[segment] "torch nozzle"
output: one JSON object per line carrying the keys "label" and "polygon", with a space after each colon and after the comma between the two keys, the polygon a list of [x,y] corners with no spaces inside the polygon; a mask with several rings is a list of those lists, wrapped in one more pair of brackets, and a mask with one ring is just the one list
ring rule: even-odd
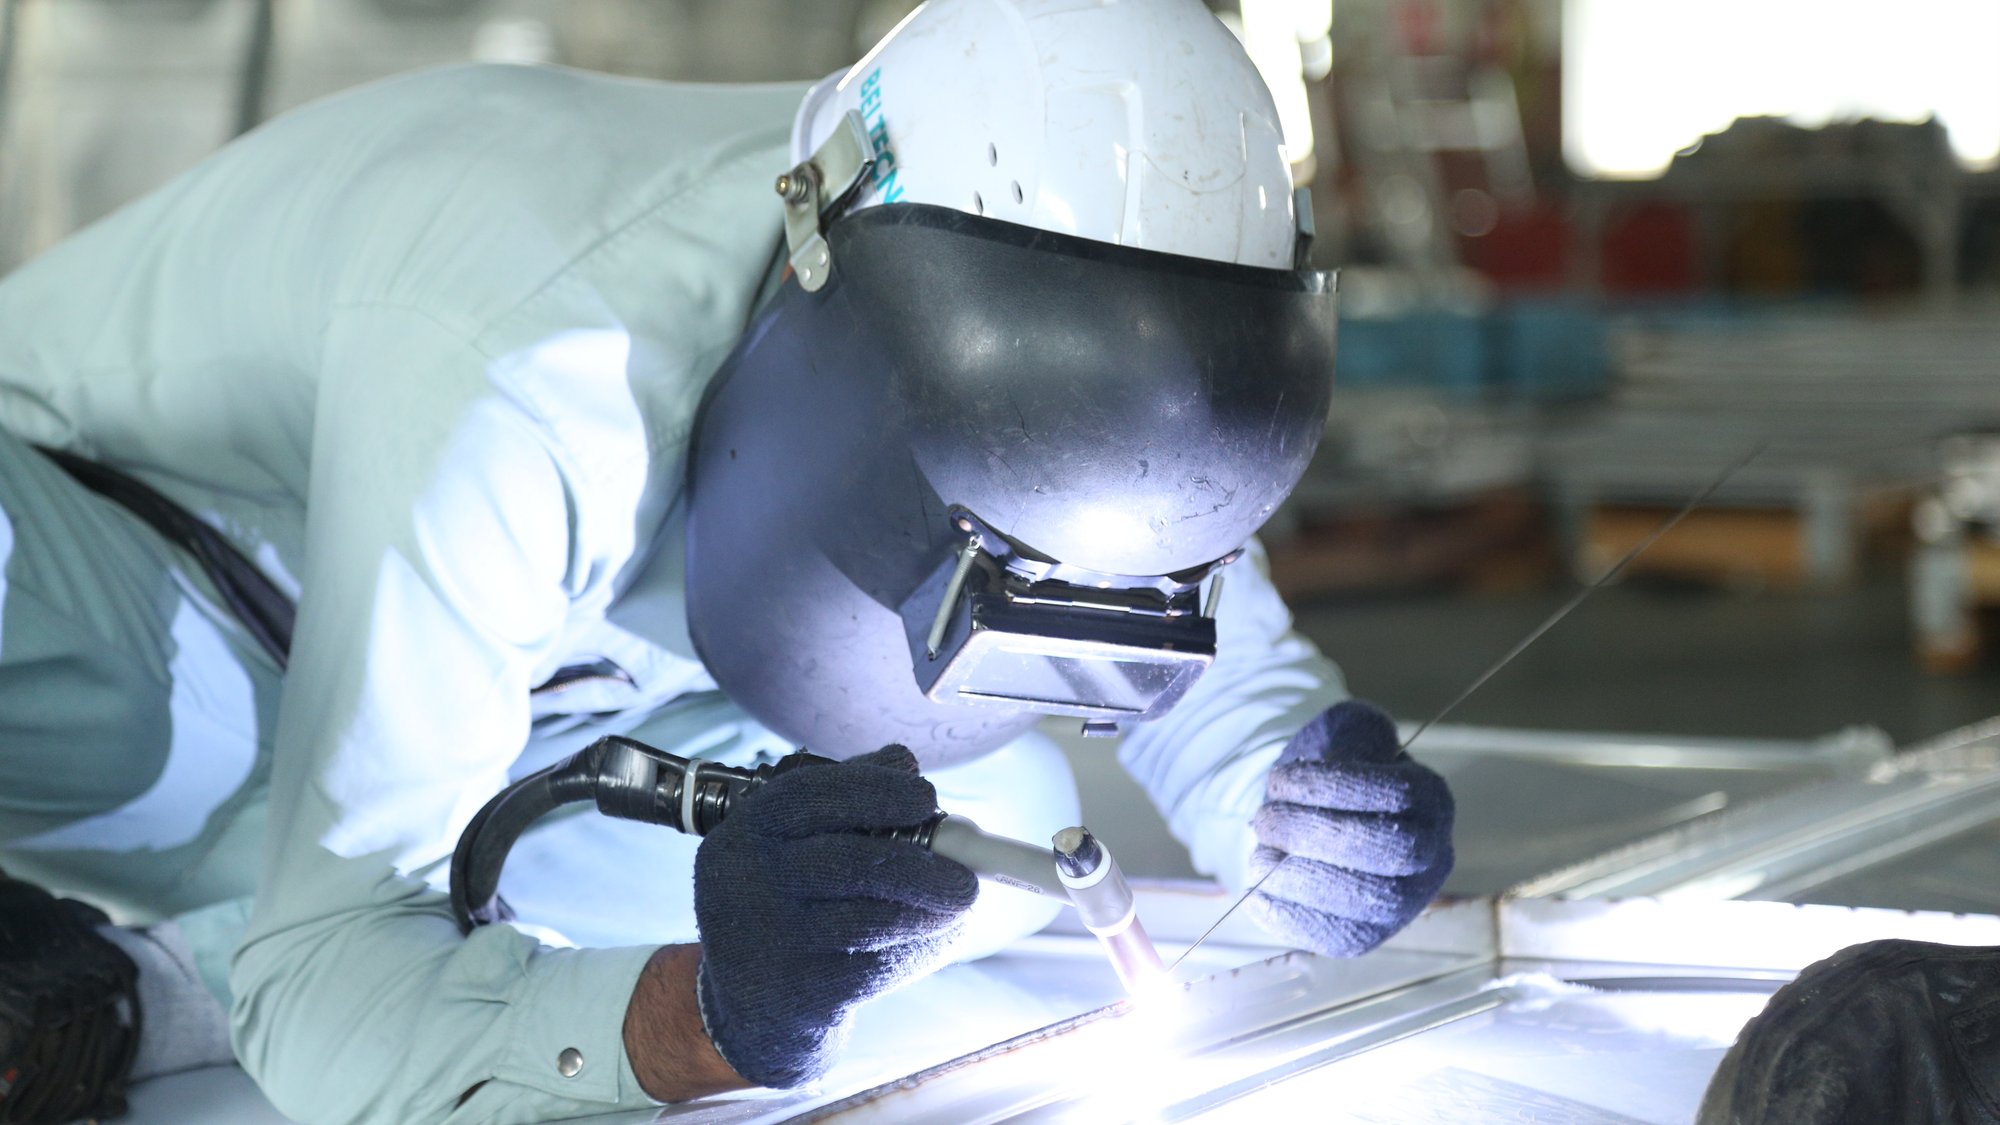
{"label": "torch nozzle", "polygon": [[1085,926],[1100,940],[1115,972],[1130,994],[1141,995],[1166,976],[1163,963],[1136,915],[1135,897],[1111,853],[1084,826],[1068,827],[1055,834],[1050,849],[984,832],[965,817],[947,814],[938,822],[928,842],[934,853],[964,864],[982,878],[1063,901],[1076,908]]}
{"label": "torch nozzle", "polygon": [[1115,859],[1086,828],[1079,826],[1060,830],[1052,840],[1059,877],[1084,924],[1103,944],[1112,966],[1129,993],[1140,996],[1166,975],[1163,963],[1136,914],[1136,899]]}

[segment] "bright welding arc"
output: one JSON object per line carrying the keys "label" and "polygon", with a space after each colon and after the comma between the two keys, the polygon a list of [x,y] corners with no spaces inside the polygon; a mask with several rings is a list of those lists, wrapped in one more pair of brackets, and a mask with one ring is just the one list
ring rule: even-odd
{"label": "bright welding arc", "polygon": [[[1598,590],[1616,579],[1625,569],[1686,517],[1706,502],[1731,479],[1764,451],[1769,442],[1760,442],[1723,469],[1717,476],[1595,580],[1581,589],[1480,675],[1439,711],[1419,726],[1401,746],[1405,751],[1422,735],[1463,703]],[[1166,970],[1170,974],[1268,881],[1282,866],[1289,856],[1282,858],[1229,906]]]}

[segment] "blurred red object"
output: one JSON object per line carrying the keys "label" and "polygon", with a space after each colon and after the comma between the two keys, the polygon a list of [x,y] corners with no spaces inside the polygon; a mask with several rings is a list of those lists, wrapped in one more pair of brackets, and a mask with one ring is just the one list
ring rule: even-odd
{"label": "blurred red object", "polygon": [[1686,207],[1674,203],[1654,202],[1614,210],[1603,241],[1601,275],[1603,290],[1613,294],[1654,294],[1685,293],[1701,287],[1696,255],[1694,220]]}
{"label": "blurred red object", "polygon": [[1566,284],[1568,255],[1572,233],[1570,221],[1557,209],[1548,205],[1537,205],[1528,209],[1503,209],[1491,229],[1478,237],[1462,237],[1459,244],[1464,263],[1491,279],[1502,291],[1546,292],[1562,288]]}

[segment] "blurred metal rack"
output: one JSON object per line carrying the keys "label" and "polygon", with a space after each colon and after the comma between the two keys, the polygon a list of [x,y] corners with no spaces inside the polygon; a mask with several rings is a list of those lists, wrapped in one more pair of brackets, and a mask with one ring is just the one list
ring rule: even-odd
{"label": "blurred metal rack", "polygon": [[[1809,585],[1836,586],[1853,578],[1870,529],[1901,528],[1907,506],[1936,475],[1936,439],[1980,419],[2000,419],[2000,322],[1970,311],[1952,316],[1913,311],[1865,316],[1841,310],[1812,313],[1680,317],[1666,324],[1628,323],[1614,334],[1620,383],[1611,400],[1546,438],[1540,471],[1556,502],[1566,544],[1586,572],[1594,513],[1610,508],[1676,506],[1722,463],[1754,447],[1764,451],[1717,494],[1709,508],[1788,512],[1792,570]],[[1603,542],[1599,553],[1616,551],[1617,543]]]}
{"label": "blurred metal rack", "polygon": [[1908,569],[1911,622],[1919,662],[1927,671],[1938,673],[1966,672],[1975,668],[1992,644],[1983,612],[2000,608],[2000,420],[1989,419],[1983,428],[1953,435],[1940,443],[1941,477],[1912,513],[1912,524],[1918,543]]}

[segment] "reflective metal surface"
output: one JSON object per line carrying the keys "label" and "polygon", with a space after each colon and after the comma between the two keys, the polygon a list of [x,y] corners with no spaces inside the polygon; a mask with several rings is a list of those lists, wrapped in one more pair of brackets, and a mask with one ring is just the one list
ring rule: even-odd
{"label": "reflective metal surface", "polygon": [[1750,801],[1815,780],[1860,775],[1889,756],[1893,744],[1874,728],[1852,728],[1812,740],[1750,740],[1512,730],[1441,725],[1427,731],[1411,751],[1446,777],[1456,795],[1458,814],[1455,839],[1458,861],[1446,893],[1465,895],[1497,894],[1534,878]]}
{"label": "reflective metal surface", "polygon": [[[1436,908],[1393,948],[1344,965],[1294,953],[1192,983],[1171,1007],[1103,1009],[816,1109],[806,1120],[1155,1121],[1318,1120],[1672,1122],[1689,1120],[1713,1069],[1743,1023],[1798,969],[1851,944],[1893,936],[1960,944],[2000,944],[2000,808],[2000,722],[1993,721],[1887,758],[1868,737],[1750,751],[1725,744],[1667,747],[1646,740],[1444,737],[1428,756],[1461,777],[1480,768],[1511,786],[1536,787],[1540,771],[1568,771],[1561,806],[1591,801],[1575,782],[1635,798],[1562,842],[1597,831],[1624,841],[1604,855],[1528,881],[1514,892]],[[1417,957],[1436,972],[1356,996],[1353,978],[1332,975],[1386,957]],[[1153,929],[1170,937],[1199,910],[1200,894],[1155,893]],[[1731,772],[1776,781],[1734,809],[1726,781],[1704,802],[1701,789]],[[1933,910],[1856,909],[1843,903],[1885,895]],[[1665,831],[1633,831],[1632,810],[1650,805]],[[1837,892],[1836,905],[1798,905]]]}
{"label": "reflective metal surface", "polygon": [[[1759,744],[1440,729],[1430,759],[1514,797],[1517,813],[1539,791],[1553,824],[1573,826],[1548,852],[1605,836],[1618,846],[1504,893],[1442,902],[1378,952],[1344,962],[1256,947],[1256,927],[1235,917],[1175,975],[1181,987],[1128,1002],[1092,942],[1072,918],[992,959],[953,967],[860,1009],[847,1055],[817,1088],[791,1092],[753,1091],[655,1111],[590,1118],[598,1122],[1148,1122],[1269,1120],[1656,1123],[1688,1121],[1714,1067],[1743,1023],[1800,968],[1851,944],[1888,937],[2000,946],[2000,719],[1888,757],[1878,736],[1850,733],[1808,743]],[[1136,881],[1140,916],[1170,961],[1230,899],[1210,883]],[[1645,809],[1676,826],[1645,834]],[[1554,783],[1583,788],[1548,802]],[[139,1104],[163,1090],[146,1083]]]}
{"label": "reflective metal surface", "polygon": [[[854,1122],[920,1120],[1000,1122],[1198,1121],[1501,1122],[1679,1123],[1690,1120],[1712,1071],[1744,1022],[1797,970],[1841,946],[1895,935],[1968,944],[2000,940],[2000,918],[1757,902],[1500,900],[1445,906],[1443,916],[1489,910],[1497,923],[1485,955],[1468,964],[1461,954],[1396,949],[1347,963],[1290,953],[1195,982],[1170,1003],[1095,1011],[804,1113],[796,1120]],[[1386,956],[1434,973],[1358,995],[1353,969]]]}
{"label": "reflective metal surface", "polygon": [[1525,883],[1513,893],[1523,897],[1586,897],[1741,898],[2000,913],[2000,820],[2000,719],[1959,730],[1908,750],[1859,773],[1790,790],[1684,827],[1669,830]]}
{"label": "reflective metal surface", "polygon": [[1422,1034],[1399,1039],[1193,1115],[1203,1121],[1327,1120],[1349,1122],[1449,1122],[1473,1124],[1526,1121],[1682,1123],[1691,1119],[1709,1075],[1741,1026],[1766,1000],[1772,982],[1724,977],[1690,978],[1625,977],[1621,966],[1571,966],[1570,972],[1605,973],[1580,980],[1503,965],[1504,976],[1483,978],[1474,993],[1461,987],[1429,1012],[1434,1021]]}

